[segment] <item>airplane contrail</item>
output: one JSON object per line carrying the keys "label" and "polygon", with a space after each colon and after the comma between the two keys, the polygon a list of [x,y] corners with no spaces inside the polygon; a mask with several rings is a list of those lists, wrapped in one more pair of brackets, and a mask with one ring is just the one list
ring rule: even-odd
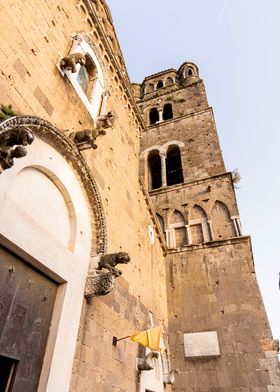
{"label": "airplane contrail", "polygon": [[224,14],[228,1],[229,0],[224,0],[223,4],[222,5],[221,11],[216,25],[216,32],[218,31],[221,25]]}

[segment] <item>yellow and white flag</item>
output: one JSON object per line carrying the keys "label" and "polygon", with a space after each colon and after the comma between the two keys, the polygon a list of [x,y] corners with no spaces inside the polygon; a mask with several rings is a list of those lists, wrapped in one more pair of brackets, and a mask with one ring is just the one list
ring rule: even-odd
{"label": "yellow and white flag", "polygon": [[135,342],[139,343],[145,347],[149,348],[153,351],[163,351],[164,349],[164,345],[162,337],[162,326],[157,326],[159,327],[155,327],[142,331],[135,335],[130,336],[130,339]]}

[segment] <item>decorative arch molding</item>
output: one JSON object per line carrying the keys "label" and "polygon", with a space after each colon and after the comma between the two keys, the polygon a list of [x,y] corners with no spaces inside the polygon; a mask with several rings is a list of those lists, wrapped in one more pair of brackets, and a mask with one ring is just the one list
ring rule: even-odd
{"label": "decorative arch molding", "polygon": [[210,214],[212,214],[213,210],[214,206],[215,208],[216,203],[220,203],[224,205],[228,211],[228,213],[229,213],[231,217],[236,215],[235,211],[232,211],[230,207],[228,206],[227,202],[222,199],[215,199],[213,203],[211,205],[209,209],[210,210]]}
{"label": "decorative arch molding", "polygon": [[92,228],[93,233],[91,254],[104,254],[107,250],[107,236],[106,223],[101,200],[98,189],[87,164],[74,142],[65,134],[49,122],[36,116],[14,116],[0,123],[0,135],[5,132],[14,130],[17,128],[25,128],[41,139],[49,144],[59,152],[73,168],[77,176],[85,191],[91,216]]}
{"label": "decorative arch molding", "polygon": [[163,146],[155,145],[145,149],[140,155],[140,159],[147,159],[148,156],[151,151],[157,151],[160,153],[158,154],[163,153],[165,152],[163,148],[161,147]]}
{"label": "decorative arch molding", "polygon": [[166,154],[168,149],[171,146],[179,146],[177,147],[181,148],[185,146],[185,143],[180,141],[174,140],[172,140],[162,145],[161,147]]}

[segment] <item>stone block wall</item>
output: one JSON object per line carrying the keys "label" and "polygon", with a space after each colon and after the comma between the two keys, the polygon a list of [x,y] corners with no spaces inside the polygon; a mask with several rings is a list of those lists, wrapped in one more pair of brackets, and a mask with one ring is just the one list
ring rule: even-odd
{"label": "stone block wall", "polygon": [[[270,341],[272,337],[256,280],[249,237],[243,237],[238,239],[217,242],[208,246],[204,245],[190,247],[184,252],[175,252],[167,256],[168,270],[168,298],[170,341],[172,356],[171,361],[173,367],[179,368],[180,372],[173,390],[178,391],[267,391],[269,385],[278,385],[279,370],[276,363],[269,367],[268,360],[268,354],[264,352],[262,341],[264,337]],[[204,356],[197,358],[185,358],[184,349],[184,333],[208,332],[217,331],[220,353],[218,357]]]}

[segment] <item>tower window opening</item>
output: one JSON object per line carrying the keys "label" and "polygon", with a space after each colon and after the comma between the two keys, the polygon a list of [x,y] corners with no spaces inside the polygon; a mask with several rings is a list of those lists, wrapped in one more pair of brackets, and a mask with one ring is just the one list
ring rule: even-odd
{"label": "tower window opening", "polygon": [[167,186],[183,183],[183,174],[181,160],[181,156],[179,147],[175,146],[174,146],[167,152],[166,164]]}
{"label": "tower window opening", "polygon": [[164,81],[159,80],[161,81],[158,81],[157,85],[157,89],[163,88],[164,87],[163,82]]}
{"label": "tower window opening", "polygon": [[163,120],[173,119],[173,115],[172,104],[168,103],[164,105],[163,112]]}
{"label": "tower window opening", "polygon": [[150,123],[151,125],[156,124],[159,120],[159,114],[157,108],[152,108],[150,111]]}
{"label": "tower window opening", "polygon": [[157,189],[161,187],[162,185],[161,163],[161,159],[158,152],[154,152],[153,154],[149,156],[148,161],[149,170],[150,178],[150,188],[153,189]]}
{"label": "tower window opening", "polygon": [[193,70],[191,69],[188,70],[188,75],[191,76],[193,75]]}

